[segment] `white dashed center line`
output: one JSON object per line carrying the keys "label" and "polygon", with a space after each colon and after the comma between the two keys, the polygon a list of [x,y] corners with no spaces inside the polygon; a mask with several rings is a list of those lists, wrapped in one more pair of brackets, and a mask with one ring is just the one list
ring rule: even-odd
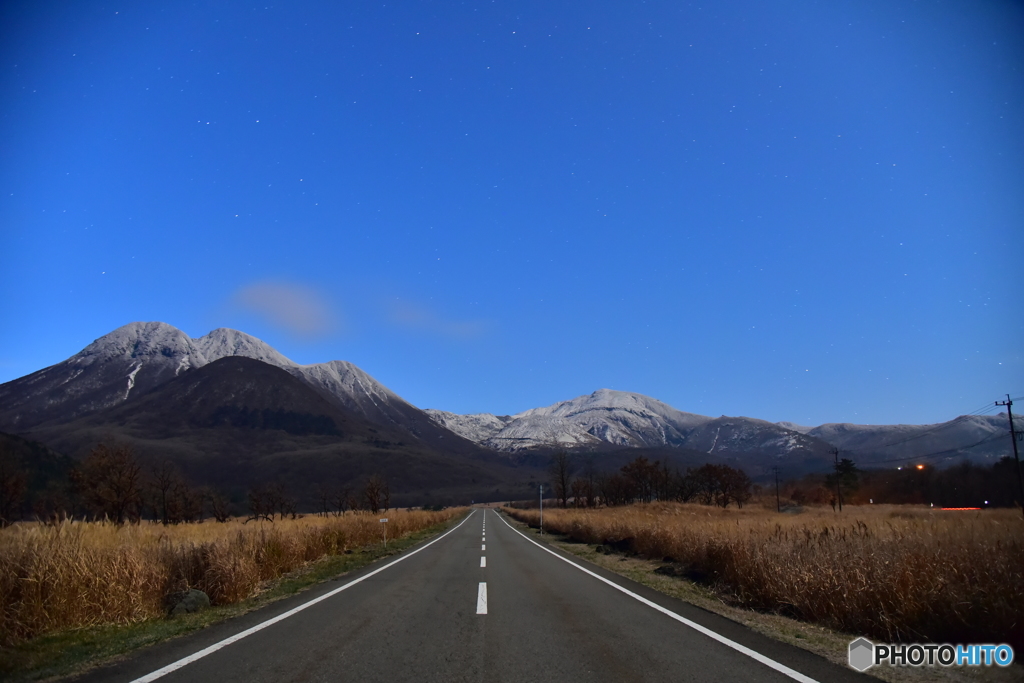
{"label": "white dashed center line", "polygon": [[486,546],[487,545],[483,544],[481,546],[481,551],[485,551],[486,550]]}
{"label": "white dashed center line", "polygon": [[478,615],[483,614],[487,614],[487,586],[486,582],[480,582],[478,588],[477,607],[476,612]]}
{"label": "white dashed center line", "polygon": [[486,565],[486,557],[482,556],[480,559],[480,567],[485,569]]}

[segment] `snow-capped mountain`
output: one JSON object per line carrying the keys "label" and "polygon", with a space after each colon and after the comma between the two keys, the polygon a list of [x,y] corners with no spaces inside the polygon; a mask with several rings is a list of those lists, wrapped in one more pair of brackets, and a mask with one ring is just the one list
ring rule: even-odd
{"label": "snow-capped mountain", "polygon": [[187,335],[172,326],[161,323],[130,323],[96,340],[67,360],[0,386],[0,424],[9,431],[23,430],[51,419],[70,419],[89,412],[116,405],[165,382],[192,367],[200,367],[208,362],[205,355]]}
{"label": "snow-capped mountain", "polygon": [[[509,416],[483,414],[461,415],[435,410],[425,411],[433,420],[467,439],[492,449],[510,453],[534,449],[584,449],[617,447],[677,447],[699,452],[727,456],[757,453],[768,456],[807,456],[832,458],[829,452],[832,447],[864,466],[895,462],[902,458],[928,457],[933,464],[954,464],[966,458],[978,462],[992,461],[1010,453],[1006,413],[989,416],[964,416],[936,425],[869,425],[831,424],[809,427],[787,422],[774,423],[746,417],[709,417],[680,411],[662,402],[639,394],[603,389],[589,395]],[[1017,429],[1024,430],[1023,417]]]}
{"label": "snow-capped mountain", "polygon": [[485,414],[463,415],[437,410],[420,411],[351,363],[339,360],[313,365],[298,365],[258,338],[223,327],[195,340],[167,323],[136,321],[98,339],[67,360],[0,386],[0,431],[24,433],[41,424],[67,423],[83,415],[127,403],[183,374],[230,356],[254,359],[285,370],[339,406],[382,426],[398,427],[426,443],[453,452],[479,453],[474,444],[505,453],[556,448],[583,449],[676,447],[709,454],[729,456],[757,453],[766,456],[826,456],[831,445],[864,466],[924,455],[952,464],[966,458],[984,461],[998,458],[1009,453],[1007,416],[965,416],[937,425],[867,425],[833,424],[809,427],[786,422],[774,423],[743,417],[711,417],[682,412],[660,401],[639,394],[602,389],[585,396],[509,416]]}
{"label": "snow-capped mountain", "polygon": [[[515,450],[543,443],[562,446],[595,444],[602,442],[623,447],[681,445],[687,433],[710,418],[680,411],[652,398],[633,393],[601,389],[589,395],[541,408],[531,409],[519,414],[503,429],[488,440],[488,445],[503,450]],[[552,437],[559,437],[556,443],[552,444]]]}
{"label": "snow-capped mountain", "polygon": [[460,415],[434,410],[425,411],[432,419],[468,439],[495,450],[510,452],[539,448],[587,448],[608,446],[629,447],[680,447],[718,454],[759,451],[784,455],[796,452],[819,453],[827,449],[827,445],[813,437],[803,435],[768,422],[746,418],[714,418],[680,411],[656,399],[633,393],[601,389],[591,394],[545,407],[528,410],[516,415],[499,417],[487,414]]}
{"label": "snow-capped mountain", "polygon": [[259,339],[236,330],[221,328],[195,340],[173,326],[158,322],[136,322],[124,326],[96,340],[80,352],[65,361],[0,386],[0,430],[23,431],[50,420],[67,421],[91,412],[125,403],[185,372],[231,356],[250,358],[281,368],[318,390],[330,400],[377,423],[398,426],[425,440],[433,442],[448,437],[448,446],[458,448],[466,444],[445,429],[439,427],[418,409],[408,403],[353,364],[341,361],[310,365],[299,365]]}

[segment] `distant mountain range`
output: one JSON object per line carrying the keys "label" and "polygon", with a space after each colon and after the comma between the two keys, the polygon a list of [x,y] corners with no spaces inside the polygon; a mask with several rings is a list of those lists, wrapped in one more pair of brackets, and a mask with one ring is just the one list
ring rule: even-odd
{"label": "distant mountain range", "polygon": [[740,417],[713,418],[681,411],[654,399],[639,394],[601,389],[591,394],[542,408],[535,408],[513,416],[459,415],[436,410],[425,411],[438,423],[470,440],[495,450],[511,452],[541,448],[592,449],[678,447],[719,455],[766,454],[785,456],[794,454],[826,456],[829,445],[821,440],[766,421]]}
{"label": "distant mountain range", "polygon": [[558,448],[619,462],[633,452],[698,464],[700,460],[729,462],[763,472],[774,463],[785,463],[790,474],[827,467],[832,446],[865,467],[925,457],[935,465],[969,460],[989,462],[1011,452],[1005,415],[961,417],[938,425],[875,426],[836,424],[806,427],[786,422],[774,423],[746,417],[711,417],[684,412],[640,394],[602,389],[585,396],[509,416],[485,414],[461,415],[439,410],[419,410],[351,363],[340,361],[310,365],[296,364],[265,343],[239,331],[221,328],[195,340],[166,323],[129,323],[97,340],[67,360],[0,386],[0,431],[30,438],[77,458],[102,438],[129,439],[151,457],[171,457],[199,479],[229,483],[270,474],[301,479],[355,480],[374,470],[388,470],[405,491],[484,492],[506,498],[542,474],[547,454]]}
{"label": "distant mountain range", "polygon": [[1006,413],[984,416],[962,416],[948,422],[930,425],[887,425],[828,424],[808,428],[788,422],[773,423],[746,417],[710,417],[679,411],[659,401],[639,394],[603,389],[589,395],[509,416],[485,414],[460,415],[428,408],[427,414],[440,424],[471,441],[491,449],[510,452],[541,448],[606,449],[610,446],[644,448],[669,446],[725,456],[773,455],[783,459],[793,455],[826,457],[832,447],[839,448],[841,457],[849,457],[864,466],[893,464],[918,459],[941,465],[964,461],[991,462],[1011,453]]}

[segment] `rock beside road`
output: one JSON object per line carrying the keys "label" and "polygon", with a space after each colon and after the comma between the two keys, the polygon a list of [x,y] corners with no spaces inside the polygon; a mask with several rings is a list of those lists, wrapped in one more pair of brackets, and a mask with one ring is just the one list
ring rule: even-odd
{"label": "rock beside road", "polygon": [[173,617],[183,614],[198,612],[210,607],[211,603],[208,595],[204,592],[197,589],[190,589],[190,590],[173,593],[168,597],[169,615]]}

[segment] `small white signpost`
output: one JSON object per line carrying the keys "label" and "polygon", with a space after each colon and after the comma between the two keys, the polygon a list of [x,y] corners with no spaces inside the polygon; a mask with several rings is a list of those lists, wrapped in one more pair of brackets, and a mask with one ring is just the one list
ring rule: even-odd
{"label": "small white signpost", "polygon": [[540,535],[543,535],[543,484],[540,484],[539,493],[540,520]]}
{"label": "small white signpost", "polygon": [[388,518],[382,518],[378,521],[384,525],[383,528],[384,548],[386,549],[387,538],[386,533],[386,523],[388,522]]}

